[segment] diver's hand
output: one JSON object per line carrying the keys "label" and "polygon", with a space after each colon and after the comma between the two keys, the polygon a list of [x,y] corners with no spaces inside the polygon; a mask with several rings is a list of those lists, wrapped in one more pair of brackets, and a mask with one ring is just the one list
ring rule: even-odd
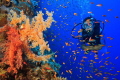
{"label": "diver's hand", "polygon": [[92,39],[90,36],[89,41],[90,42],[95,42],[95,39]]}

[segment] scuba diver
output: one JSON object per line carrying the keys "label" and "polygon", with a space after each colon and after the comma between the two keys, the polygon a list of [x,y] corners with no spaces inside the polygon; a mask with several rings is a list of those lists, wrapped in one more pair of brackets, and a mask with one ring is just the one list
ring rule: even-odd
{"label": "scuba diver", "polygon": [[[101,43],[101,39],[100,35],[102,34],[104,28],[104,24],[103,22],[103,27],[100,26],[100,22],[101,21],[97,20],[91,16],[86,18],[85,18],[82,23],[81,23],[80,23],[75,26],[74,27],[72,30],[71,35],[74,39],[75,38],[79,39],[82,43],[81,47],[84,51],[85,49],[85,54],[88,54],[89,51],[96,51],[96,55],[97,54],[97,50],[98,50],[102,49],[103,45]],[[80,25],[81,24],[81,32],[80,30],[77,36],[74,36],[72,33],[76,26]],[[82,33],[82,35],[79,34]]]}

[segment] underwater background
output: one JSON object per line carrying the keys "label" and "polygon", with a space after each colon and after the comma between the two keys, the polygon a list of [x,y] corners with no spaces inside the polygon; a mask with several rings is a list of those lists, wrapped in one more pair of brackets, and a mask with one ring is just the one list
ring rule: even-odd
{"label": "underwater background", "polygon": [[[119,20],[120,13],[119,15],[120,12],[119,7],[120,7],[119,3],[120,1],[118,0],[112,1],[114,0],[45,0],[47,1],[42,1],[42,3],[40,3],[40,6],[43,11],[45,11],[45,7],[47,10],[54,11],[54,16],[53,14],[54,20],[57,22],[54,24],[52,24],[52,26],[48,31],[48,35],[50,36],[47,41],[49,41],[50,46],[51,48],[58,56],[56,59],[56,61],[62,65],[61,69],[60,70],[60,74],[65,77],[67,77],[68,80],[120,80],[120,75],[119,71],[120,71],[119,65],[120,67],[119,60],[120,62],[119,55],[120,57],[119,51],[120,47],[118,46],[120,45],[119,38],[120,31],[119,30],[120,23],[119,25],[120,19]],[[103,44],[106,46],[100,50],[98,54],[98,59],[95,59],[94,55],[96,55],[93,53],[85,54],[77,47],[80,47],[80,45],[76,44],[80,42],[78,40],[71,37],[71,32],[73,28],[75,23],[77,24],[82,22],[82,20],[90,15],[89,12],[92,12],[93,16],[94,17],[98,20],[104,21],[105,23],[104,29],[102,34],[105,41]],[[70,45],[66,45],[67,42]],[[80,24],[78,27],[79,30],[80,26]],[[112,39],[108,38],[110,37],[114,39]],[[100,6],[97,4],[101,4]],[[81,61],[84,60],[83,62]],[[69,71],[70,69],[70,73]]]}
{"label": "underwater background", "polygon": [[[119,38],[120,30],[119,32],[120,22],[120,12],[119,5],[120,1],[118,0],[62,0],[5,0],[10,1],[14,4],[8,5],[3,6],[5,1],[1,1],[0,6],[1,14],[9,15],[7,18],[7,22],[3,24],[1,22],[0,29],[0,34],[5,33],[4,37],[0,37],[0,45],[1,43],[0,54],[0,61],[2,65],[0,65],[0,80],[120,80],[120,50],[119,52],[120,46]],[[102,49],[98,51],[97,58],[94,51],[89,52],[88,54],[84,54],[84,50],[81,47],[81,42],[77,39],[73,38],[71,35],[72,30],[76,24],[82,23],[83,19],[91,15],[96,19],[101,21],[101,26],[104,27],[101,37],[101,41],[103,45]],[[74,31],[74,35],[76,35],[80,28],[81,30],[81,25],[78,25]],[[21,16],[14,17],[14,15],[10,16],[9,12],[12,14],[16,12]],[[6,47],[4,44],[11,45],[4,49],[1,48]],[[28,17],[23,20],[24,14]],[[41,32],[38,37],[36,32]],[[31,25],[30,30],[27,26],[29,26],[28,23]],[[19,27],[11,28],[11,25]],[[19,13],[23,10],[25,14]],[[28,9],[26,8],[26,4],[30,8]],[[14,22],[16,18],[19,21]],[[33,16],[41,16],[38,18]],[[29,23],[28,18],[31,22],[31,24]],[[8,27],[6,29],[6,23]],[[41,27],[37,27],[38,24]],[[15,56],[9,56],[13,54]],[[15,11],[10,11],[11,9]],[[44,14],[42,18],[42,14]],[[21,19],[21,23],[20,21],[19,19]],[[26,29],[24,32],[24,28]],[[6,51],[8,48],[8,52]],[[25,73],[27,76],[26,78]],[[30,3],[30,5],[27,4]],[[32,5],[32,7],[29,6]],[[7,11],[7,13],[4,12]],[[38,12],[41,11],[41,13]],[[45,75],[44,76],[39,75]],[[15,45],[18,44],[20,45]],[[104,22],[104,26],[103,25]],[[24,26],[25,23],[25,27]]]}

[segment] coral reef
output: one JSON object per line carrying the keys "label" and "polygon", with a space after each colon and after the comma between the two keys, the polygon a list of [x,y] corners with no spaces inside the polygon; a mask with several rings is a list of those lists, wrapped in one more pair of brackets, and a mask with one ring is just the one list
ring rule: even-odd
{"label": "coral reef", "polygon": [[13,73],[17,73],[17,69],[23,68],[22,67],[22,61],[23,63],[22,56],[22,41],[20,41],[19,37],[20,39],[20,36],[17,30],[13,27],[9,27],[8,31],[6,33],[8,37],[7,36],[8,41],[6,45],[7,45],[7,48],[5,53],[4,54],[3,62],[8,65],[9,65],[9,68],[6,70],[9,72],[13,71]]}
{"label": "coral reef", "polygon": [[[28,42],[31,42],[33,48],[37,46],[40,46],[40,51],[43,55],[44,53],[44,50],[48,50],[49,51],[50,49],[46,42],[44,40],[42,31],[46,30],[47,27],[49,27],[53,20],[51,19],[53,18],[48,18],[47,21],[44,21],[42,17],[42,12],[38,14],[39,15],[35,17],[33,22],[30,24],[29,18],[27,18],[27,16],[21,13],[21,14],[19,17],[14,11],[10,11],[12,15],[8,15],[9,17],[8,25],[9,23],[9,25],[4,26],[6,27],[1,28],[0,32],[2,32],[6,31],[7,38],[6,47],[7,45],[6,50],[4,54],[4,57],[2,62],[8,65],[9,65],[8,72],[14,71],[13,72],[13,73],[17,73],[17,70],[21,68],[22,68],[22,55],[24,50],[25,55],[30,59],[34,61],[46,61],[50,58],[52,54],[46,55],[44,55],[38,56],[33,53],[30,49],[30,46]],[[48,17],[52,17],[52,13],[48,15],[50,16]],[[40,25],[41,21],[44,24]],[[21,27],[23,24],[24,26],[21,29]],[[31,24],[35,24],[34,26]],[[24,23],[21,22],[24,21]],[[19,26],[16,25],[19,24]]]}
{"label": "coral reef", "polygon": [[23,11],[25,15],[26,14],[28,16],[33,16],[35,14],[34,11],[34,7],[30,5],[32,4],[25,2],[19,2],[19,4],[14,6],[14,7],[9,8],[17,12],[18,13],[20,13],[20,11]]}
{"label": "coral reef", "polygon": [[[3,25],[7,23],[6,21],[7,17],[6,14],[9,13],[10,10],[14,10],[17,14],[20,14],[20,11],[23,11],[25,15],[26,14],[28,17],[32,17],[37,14],[34,12],[34,5],[31,4],[33,3],[28,0],[26,3],[24,0],[0,0],[0,21],[4,22],[2,23],[0,23],[0,27],[1,27],[5,26]],[[35,2],[37,6],[37,3],[33,0],[34,4]]]}
{"label": "coral reef", "polygon": [[33,48],[37,46],[40,46],[40,50],[43,55],[45,49],[46,50],[50,51],[49,45],[46,44],[49,43],[44,41],[43,32],[44,30],[45,32],[46,28],[50,28],[52,22],[54,21],[52,17],[52,13],[47,12],[48,18],[45,22],[43,18],[42,16],[43,16],[42,12],[39,12],[37,16],[32,19],[31,24],[28,17],[27,19],[27,16],[25,15],[24,14],[22,11],[19,17],[14,11],[10,11],[11,13],[9,16],[8,14],[9,18],[9,22],[10,22],[9,24],[13,26],[17,26],[18,23],[19,25],[19,29],[20,27],[19,31],[21,38],[20,36],[21,41],[22,41],[26,44],[28,44],[24,41],[26,40],[30,42],[32,42],[32,43],[31,47]]}
{"label": "coral reef", "polygon": [[0,6],[4,5],[7,6],[7,7],[11,5],[11,1],[10,3],[11,0],[0,0]]}
{"label": "coral reef", "polygon": [[54,20],[52,16],[53,16],[53,12],[50,12],[46,11],[47,17],[47,19],[44,19],[43,16],[44,15],[41,11],[37,13],[34,12],[34,6],[37,6],[37,2],[33,0],[0,0],[0,28],[1,26],[0,31],[0,80],[66,80],[66,78],[58,77],[60,66],[61,68],[61,65],[55,62],[54,55],[55,53],[50,50],[49,45],[47,41],[45,41],[43,31],[46,31],[51,25]]}

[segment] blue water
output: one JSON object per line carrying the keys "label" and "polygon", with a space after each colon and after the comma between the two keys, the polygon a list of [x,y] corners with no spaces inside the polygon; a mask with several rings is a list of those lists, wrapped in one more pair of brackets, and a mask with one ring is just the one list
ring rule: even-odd
{"label": "blue water", "polygon": [[[35,10],[42,11],[45,13],[46,9],[51,12],[52,11],[54,12],[53,17],[56,22],[57,23],[52,23],[52,25],[45,33],[47,36],[46,40],[49,42],[50,47],[52,51],[56,52],[56,55],[59,57],[56,57],[56,62],[60,63],[62,66],[60,70],[60,75],[64,77],[67,77],[68,80],[120,80],[120,67],[119,69],[120,63],[120,36],[120,4],[119,6],[120,1],[118,0],[40,0],[39,5],[40,8],[38,8]],[[80,48],[79,48],[81,44],[79,44],[79,40],[71,37],[71,31],[73,28],[75,23],[76,24],[82,22],[82,21],[84,18],[89,16],[88,12],[91,12],[89,11],[93,12],[92,15],[98,20],[100,20],[105,22],[105,27],[103,32],[104,38],[103,36],[105,46],[99,51],[98,55],[98,59],[95,58],[95,53],[91,52],[88,54],[84,54],[84,51]],[[76,32],[79,28],[80,30],[80,26],[77,26]],[[102,6],[95,6],[98,4],[102,4]],[[112,37],[113,39],[111,40],[108,38],[106,37]],[[92,2],[95,4],[90,4],[90,2]],[[108,9],[113,9],[110,11],[108,11]],[[107,22],[104,20],[108,20],[110,22]],[[106,15],[106,17],[101,16],[103,15]],[[64,44],[66,43],[69,43],[69,45]],[[44,15],[44,18],[46,18],[46,15]],[[117,16],[118,16],[118,18],[114,18]],[[108,46],[112,46],[113,47],[108,47]],[[76,13],[76,15],[73,14]],[[68,71],[70,70],[71,72]]]}

